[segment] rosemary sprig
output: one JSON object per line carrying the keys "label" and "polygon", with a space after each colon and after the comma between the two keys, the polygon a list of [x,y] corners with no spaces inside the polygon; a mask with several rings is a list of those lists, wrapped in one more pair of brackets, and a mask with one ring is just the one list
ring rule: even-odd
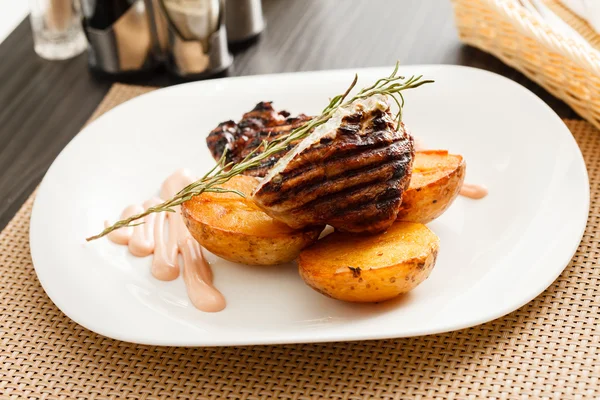
{"label": "rosemary sprig", "polygon": [[[149,208],[141,213],[119,221],[96,235],[86,238],[87,242],[104,236],[115,230],[126,227],[152,213],[165,212],[174,212],[175,207],[205,192],[214,192],[218,193],[231,192],[244,196],[241,192],[233,190],[220,188],[219,186],[247,170],[260,165],[262,161],[287,148],[290,143],[305,138],[317,127],[327,122],[338,109],[349,105],[356,100],[363,99],[376,95],[387,95],[393,99],[398,106],[399,111],[395,117],[399,128],[401,122],[404,103],[402,91],[416,88],[424,84],[432,83],[432,80],[422,80],[422,76],[413,76],[407,79],[398,75],[399,62],[397,63],[392,73],[387,77],[379,79],[372,85],[362,89],[353,96],[347,99],[358,82],[357,74],[352,83],[345,92],[332,98],[321,114],[287,134],[277,138],[269,142],[265,140],[239,163],[226,163],[225,151],[215,167],[200,179],[184,188],[172,198],[158,205]],[[258,154],[259,149],[264,150]]]}

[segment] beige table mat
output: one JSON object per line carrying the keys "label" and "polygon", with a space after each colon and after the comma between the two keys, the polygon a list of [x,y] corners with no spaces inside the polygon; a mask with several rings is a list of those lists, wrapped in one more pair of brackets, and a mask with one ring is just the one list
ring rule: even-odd
{"label": "beige table mat", "polygon": [[[216,399],[303,398],[468,399],[473,398],[522,399],[550,398],[555,399],[600,398],[600,272],[597,266],[600,255],[600,133],[584,121],[567,121],[583,152],[591,178],[591,210],[584,238],[573,260],[560,277],[548,290],[524,307],[498,320],[473,328],[450,333],[412,338],[362,342],[214,348],[183,348],[134,345],[102,337],[74,323],[61,313],[48,298],[37,280],[29,254],[28,229],[32,198],[28,200],[0,236],[0,398],[72,398],[190,399],[198,397]],[[95,116],[149,89],[118,85],[109,92]]]}

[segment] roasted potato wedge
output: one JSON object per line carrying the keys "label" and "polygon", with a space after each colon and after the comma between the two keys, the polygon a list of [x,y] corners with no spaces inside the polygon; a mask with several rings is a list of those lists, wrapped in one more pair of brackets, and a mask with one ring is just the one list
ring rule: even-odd
{"label": "roasted potato wedge", "polygon": [[290,262],[298,256],[300,250],[316,241],[324,227],[314,227],[302,230],[295,230],[269,216],[255,205],[251,198],[251,194],[258,182],[256,178],[248,176],[236,176],[220,187],[238,190],[247,195],[246,199],[234,193],[204,193],[182,204],[182,215],[191,234],[200,244],[213,253],[230,261],[251,265],[275,265]]}
{"label": "roasted potato wedge", "polygon": [[453,202],[458,195],[464,180],[466,169],[466,164],[462,156],[450,154],[444,150],[416,151],[413,166],[412,175],[409,187],[404,194],[397,219],[401,221],[427,223],[442,215]]}
{"label": "roasted potato wedge", "polygon": [[411,290],[428,277],[435,263],[439,246],[439,238],[423,224],[404,222],[395,222],[385,233],[369,236],[355,235],[346,233],[334,232],[301,252],[298,261],[300,275],[309,286],[330,297],[351,302],[378,302],[390,299]]}

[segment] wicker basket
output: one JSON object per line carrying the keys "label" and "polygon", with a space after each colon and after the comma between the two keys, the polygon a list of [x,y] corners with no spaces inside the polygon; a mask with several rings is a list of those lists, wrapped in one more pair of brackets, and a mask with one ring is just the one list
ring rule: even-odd
{"label": "wicker basket", "polygon": [[[518,0],[452,0],[454,8],[456,24],[462,41],[492,54],[504,62],[520,71],[554,95],[567,103],[577,112],[600,129],[600,53],[593,48],[564,37],[535,15],[522,7]],[[587,23],[560,5],[559,0],[546,0],[546,5],[589,40],[592,46],[600,44],[599,35],[589,27]]]}

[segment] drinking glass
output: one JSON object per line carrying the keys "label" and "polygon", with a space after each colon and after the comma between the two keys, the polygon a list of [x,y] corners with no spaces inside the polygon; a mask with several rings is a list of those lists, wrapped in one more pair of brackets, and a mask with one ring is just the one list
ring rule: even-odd
{"label": "drinking glass", "polygon": [[33,32],[34,44],[34,48],[37,54],[43,58],[51,60],[59,60],[71,58],[82,53],[87,46],[86,38],[83,32],[81,20],[81,12],[79,0],[30,0],[31,12],[30,16]]}

